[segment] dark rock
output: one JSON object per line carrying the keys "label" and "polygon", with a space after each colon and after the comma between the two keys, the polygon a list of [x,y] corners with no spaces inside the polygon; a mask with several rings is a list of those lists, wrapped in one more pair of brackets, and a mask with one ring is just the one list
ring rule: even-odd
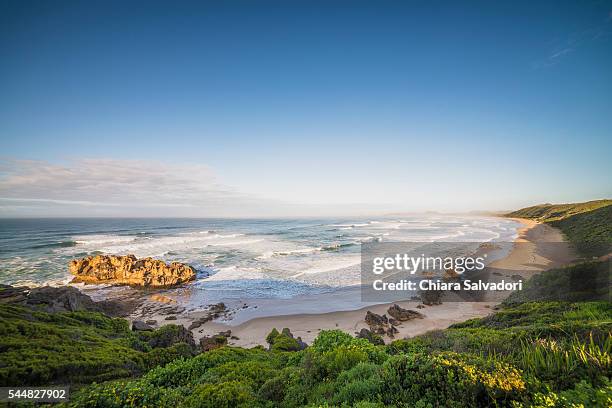
{"label": "dark rock", "polygon": [[223,332],[219,332],[218,334],[225,337],[231,337],[231,330],[227,330]]}
{"label": "dark rock", "polygon": [[4,303],[11,304],[25,302],[30,288],[25,286],[21,287],[15,287],[8,285],[0,284],[0,303]]}
{"label": "dark rock", "polygon": [[225,303],[221,302],[220,303],[211,305],[209,306],[209,310],[213,313],[220,313],[225,311],[226,309]]}
{"label": "dark rock", "polygon": [[394,325],[396,326],[400,324],[400,322],[393,318],[389,318],[389,320],[388,318],[389,324]]}
{"label": "dark rock", "polygon": [[213,316],[209,315],[205,316],[193,321],[188,328],[188,330],[193,330],[200,327],[201,326],[207,322],[213,319]]}
{"label": "dark rock", "polygon": [[424,305],[420,304],[415,307],[419,309],[424,309],[425,307]]}
{"label": "dark rock", "polygon": [[148,341],[151,347],[156,348],[164,347],[169,347],[177,343],[185,343],[195,349],[196,345],[192,332],[188,330],[182,325],[167,325],[156,331],[154,336],[151,337]]}
{"label": "dark rock", "polygon": [[299,346],[299,350],[303,350],[309,346],[298,336],[296,340]]}
{"label": "dark rock", "polygon": [[177,317],[173,315],[172,315],[165,317],[165,320],[177,320]]}
{"label": "dark rock", "polygon": [[418,312],[406,309],[403,308],[396,304],[394,304],[388,309],[388,313],[397,320],[402,321],[406,321],[411,320],[417,318],[424,318],[424,315]]}
{"label": "dark rock", "polygon": [[106,300],[95,303],[103,313],[109,316],[114,317],[126,317],[133,313],[143,302],[142,299],[120,299],[115,300]]}
{"label": "dark rock", "polygon": [[388,320],[386,316],[384,315],[382,316],[367,310],[366,314],[365,321],[371,329],[375,329],[381,327],[382,327],[388,324]]}
{"label": "dark rock", "polygon": [[426,290],[428,291],[420,291],[419,293],[422,303],[429,306],[442,304],[442,291],[430,290]]}
{"label": "dark rock", "polygon": [[82,311],[87,311],[100,312],[112,317],[123,317],[128,315],[136,308],[139,303],[137,300],[130,301],[116,300],[110,300],[98,302],[94,302],[91,298],[74,287],[70,286],[53,287],[47,286],[34,288],[24,287],[14,287],[7,285],[0,285],[0,303],[16,304],[37,309],[48,313]]}
{"label": "dark rock", "polygon": [[390,338],[394,338],[395,334],[399,333],[399,332],[395,326],[391,325],[387,330],[386,333]]}
{"label": "dark rock", "polygon": [[362,328],[356,337],[358,338],[362,338],[367,340],[371,343],[377,345],[384,345],[384,341],[380,336],[365,328]]}
{"label": "dark rock", "polygon": [[94,303],[90,297],[82,293],[76,288],[67,286],[59,287],[53,287],[45,286],[31,289],[28,295],[27,304],[44,307],[45,311],[52,313],[56,312],[75,311],[100,311],[99,307]]}
{"label": "dark rock", "polygon": [[146,323],[140,320],[136,320],[132,322],[132,330],[135,331],[152,331],[155,329]]}
{"label": "dark rock", "polygon": [[227,339],[225,336],[217,335],[211,336],[205,336],[199,340],[201,350],[205,352],[221,347],[227,344]]}

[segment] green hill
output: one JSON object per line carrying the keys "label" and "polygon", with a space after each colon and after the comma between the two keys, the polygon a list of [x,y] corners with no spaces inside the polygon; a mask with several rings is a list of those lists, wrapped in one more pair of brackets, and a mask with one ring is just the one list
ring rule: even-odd
{"label": "green hill", "polygon": [[547,223],[561,230],[581,254],[585,256],[599,256],[609,254],[612,249],[612,200],[598,200],[583,203],[567,204],[546,204],[529,207],[506,214],[506,217],[525,218]]}
{"label": "green hill", "polygon": [[105,407],[143,406],[156,407],[173,406],[196,407],[441,407],[610,407],[612,402],[612,304],[607,300],[605,290],[585,291],[583,286],[565,285],[563,290],[547,297],[548,301],[534,301],[563,279],[586,275],[598,278],[608,265],[604,262],[590,262],[545,272],[524,296],[514,298],[490,316],[457,324],[445,330],[437,330],[409,339],[399,340],[387,345],[377,345],[336,330],[323,330],[311,346],[301,351],[266,350],[262,347],[246,349],[225,346],[191,358],[178,360],[152,370],[140,378],[89,385],[72,395],[72,406]]}
{"label": "green hill", "polygon": [[195,344],[184,343],[182,335],[186,331],[182,326],[168,325],[154,331],[146,332],[132,332],[126,320],[118,318],[111,318],[97,312],[72,312],[50,313],[27,307],[0,303],[0,386],[26,386],[60,384],[78,384],[141,375],[152,368],[181,357],[194,356]]}

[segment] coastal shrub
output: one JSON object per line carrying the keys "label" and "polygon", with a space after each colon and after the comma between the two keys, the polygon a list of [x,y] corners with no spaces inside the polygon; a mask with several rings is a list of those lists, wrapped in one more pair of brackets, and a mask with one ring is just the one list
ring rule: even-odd
{"label": "coastal shrub", "polygon": [[595,261],[583,262],[560,268],[551,269],[535,275],[524,284],[523,290],[512,293],[503,303],[510,306],[525,302],[544,301],[580,302],[599,301],[610,301],[610,260],[605,261]]}
{"label": "coastal shrub", "polygon": [[285,334],[279,334],[273,341],[271,348],[271,350],[276,351],[300,351],[300,345],[297,340]]}
{"label": "coastal shrub", "polygon": [[489,406],[521,397],[525,390],[525,383],[520,372],[511,366],[496,361],[486,360],[472,355],[452,353],[447,352],[432,356],[420,354],[403,354],[392,357],[382,365],[381,374],[382,385],[381,395],[385,404],[405,404],[411,406],[436,406],[441,400],[448,406]]}
{"label": "coastal shrub", "polygon": [[517,408],[521,408],[525,407],[536,408],[609,408],[612,404],[612,384],[607,380],[605,385],[599,388],[594,387],[588,382],[583,380],[575,385],[575,387],[561,392],[553,392],[551,391],[542,393],[538,392],[531,396],[530,400],[524,403],[520,402],[513,405]]}
{"label": "coastal shrub", "polygon": [[154,387],[142,381],[130,381],[121,380],[98,384],[94,384],[81,389],[77,392],[71,392],[70,403],[60,404],[59,406],[73,407],[106,408],[138,407],[142,406],[163,408],[173,406],[175,407],[182,406],[184,399],[184,392],[180,389]]}
{"label": "coastal shrub", "polygon": [[371,378],[367,379],[350,382],[340,387],[332,398],[332,402],[339,405],[344,404],[351,406],[358,402],[379,402],[382,398],[380,394],[382,385],[380,379]]}
{"label": "coastal shrub", "polygon": [[249,360],[239,362],[231,361],[215,367],[211,368],[200,378],[199,382],[214,383],[236,381],[248,385],[253,389],[259,389],[264,382],[278,374],[278,370],[273,365],[272,360]]}
{"label": "coastal shrub", "polygon": [[298,351],[301,349],[300,344],[293,336],[288,328],[283,328],[280,334],[277,329],[273,328],[271,332],[266,336],[266,342],[270,345],[270,349],[274,351]]}
{"label": "coastal shrub", "polygon": [[240,348],[226,346],[212,350],[189,359],[178,359],[162,367],[158,367],[148,372],[143,379],[156,386],[165,387],[175,387],[183,385],[197,384],[202,376],[211,368],[216,367],[229,362],[239,362],[254,359],[266,359],[269,354],[260,349],[253,349],[249,350]]}
{"label": "coastal shrub", "polygon": [[190,396],[185,401],[183,406],[187,408],[223,408],[246,407],[252,407],[255,398],[250,387],[238,381],[229,381],[215,384],[206,384],[198,385]]}
{"label": "coastal shrub", "polygon": [[352,351],[364,353],[367,355],[367,360],[380,363],[386,359],[388,355],[385,351],[384,347],[374,345],[365,339],[359,338],[355,338],[350,335],[339,330],[323,330],[317,337],[310,348],[316,353],[323,354],[331,352],[335,350]]}
{"label": "coastal shrub", "polygon": [[612,247],[612,201],[608,201],[608,205],[591,211],[578,214],[558,220],[549,222],[553,226],[560,229],[568,238],[571,243],[575,246],[579,253],[585,256],[601,256],[609,253]]}
{"label": "coastal shrub", "polygon": [[558,341],[550,339],[538,339],[532,342],[522,342],[517,360],[525,372],[536,377],[542,381],[553,386],[555,390],[564,389],[585,378],[591,383],[596,385],[606,381],[612,374],[612,338],[610,334],[607,339],[600,345],[595,342],[591,336],[585,341],[575,337],[569,341]]}
{"label": "coastal shrub", "polygon": [[278,375],[265,381],[260,388],[257,395],[260,400],[278,403],[284,399],[286,394],[285,391],[287,387],[287,378],[282,375]]}
{"label": "coastal shrub", "polygon": [[350,369],[341,373],[336,380],[337,391],[333,399],[334,403],[339,404],[344,403],[353,406],[358,402],[380,402],[382,398],[380,394],[382,385],[379,373],[380,366],[376,364],[362,362]]}
{"label": "coastal shrub", "polygon": [[395,340],[386,346],[386,352],[391,355],[395,355],[404,353],[425,352],[426,348],[422,340],[421,336],[417,336],[409,339],[403,339]]}
{"label": "coastal shrub", "polygon": [[272,345],[277,336],[280,334],[276,328],[273,328],[270,333],[266,336],[266,342],[270,345]]}
{"label": "coastal shrub", "polygon": [[612,200],[597,200],[583,203],[565,204],[556,205],[548,204],[534,206],[515,211],[505,215],[511,217],[528,218],[548,223],[553,226],[560,229],[575,247],[581,255],[589,257],[605,255],[611,252],[612,246]]}
{"label": "coastal shrub", "polygon": [[321,364],[325,371],[326,377],[330,377],[335,378],[342,372],[350,369],[360,363],[368,361],[368,353],[364,350],[349,344],[337,347],[330,351],[323,353],[318,363]]}
{"label": "coastal shrub", "polygon": [[150,345],[143,343],[135,332],[130,331],[126,320],[108,317],[96,312],[76,312],[48,313],[19,306],[0,305],[0,347],[3,363],[0,367],[0,385],[36,385],[84,383],[103,381],[142,374],[155,365],[161,365],[180,357],[188,357],[193,355],[192,350],[184,346],[176,345],[166,348],[151,349]]}
{"label": "coastal shrub", "polygon": [[351,343],[354,339],[352,336],[346,333],[339,330],[322,330],[312,344],[312,350],[322,353],[333,349],[339,346]]}

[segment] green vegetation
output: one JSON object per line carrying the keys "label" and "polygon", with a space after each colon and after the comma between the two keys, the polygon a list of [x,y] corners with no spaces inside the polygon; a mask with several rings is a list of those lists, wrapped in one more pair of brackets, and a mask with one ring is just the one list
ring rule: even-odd
{"label": "green vegetation", "polygon": [[579,252],[586,256],[599,256],[608,254],[612,249],[612,200],[598,200],[584,203],[555,205],[547,204],[529,207],[506,214],[507,217],[526,218],[547,223],[561,230],[574,245]]}
{"label": "green vegetation", "polygon": [[193,355],[193,347],[185,343],[176,341],[183,330],[180,326],[169,325],[152,332],[130,332],[127,320],[107,317],[97,312],[69,312],[52,314],[23,307],[0,304],[0,352],[2,356],[0,364],[0,386],[19,385],[35,385],[87,383],[143,374],[151,368],[162,365],[179,357],[188,357]]}
{"label": "green vegetation", "polygon": [[[546,284],[557,284],[554,275],[576,273],[601,268],[602,263],[591,262],[561,270],[551,270],[541,275],[535,289],[522,297],[511,298],[495,313],[485,318],[469,320],[446,329],[381,346],[336,330],[322,331],[310,347],[301,351],[288,351],[275,345],[292,337],[275,329],[268,336],[270,351],[260,347],[244,349],[225,346],[191,358],[181,359],[153,369],[138,379],[112,381],[88,386],[73,394],[72,406],[110,407],[140,406],[163,407],[168,405],[191,407],[333,407],[439,407],[488,407],[612,407],[612,304],[607,301],[562,302],[558,301],[536,301]],[[573,294],[569,295],[585,300],[586,294]]]}
{"label": "green vegetation", "polygon": [[271,350],[278,351],[296,351],[300,350],[300,343],[295,339],[293,337],[288,328],[284,328],[280,334],[277,329],[273,328],[271,332],[266,336],[266,341],[270,346]]}
{"label": "green vegetation", "polygon": [[524,285],[523,290],[512,293],[503,303],[510,305],[532,301],[564,301],[577,302],[591,300],[605,300],[610,301],[610,286],[612,270],[609,261],[597,262],[590,261],[551,270],[535,275]]}

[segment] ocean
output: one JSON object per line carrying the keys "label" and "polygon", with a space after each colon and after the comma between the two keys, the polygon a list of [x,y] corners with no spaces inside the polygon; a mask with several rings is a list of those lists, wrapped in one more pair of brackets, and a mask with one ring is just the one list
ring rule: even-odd
{"label": "ocean", "polygon": [[198,276],[196,281],[176,290],[185,303],[197,306],[218,299],[284,299],[328,292],[360,284],[360,245],[370,241],[393,242],[459,241],[464,242],[513,241],[520,223],[509,219],[480,216],[429,215],[359,218],[243,219],[0,219],[0,283],[31,286],[68,284],[71,279],[67,265],[71,259],[94,254],[133,254],[139,257],[150,257],[186,263],[196,268]]}

